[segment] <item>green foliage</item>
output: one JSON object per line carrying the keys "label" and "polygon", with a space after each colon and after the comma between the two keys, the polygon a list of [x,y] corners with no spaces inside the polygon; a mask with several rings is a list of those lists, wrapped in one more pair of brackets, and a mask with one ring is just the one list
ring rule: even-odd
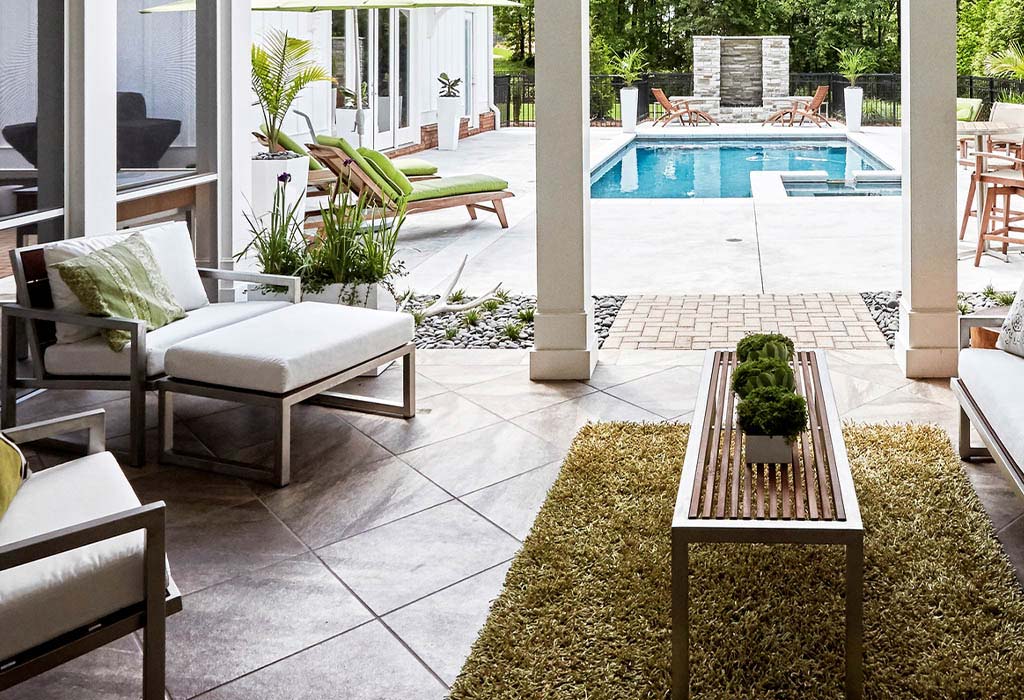
{"label": "green foliage", "polygon": [[1024,79],[1024,48],[1016,41],[1011,41],[1007,47],[991,55],[986,59],[985,66],[988,75],[1020,79]]}
{"label": "green foliage", "polygon": [[521,7],[499,7],[494,9],[494,29],[495,33],[509,49],[511,60],[518,63],[530,61],[531,66],[534,53],[535,22],[534,17],[534,8],[535,0],[520,0]]}
{"label": "green foliage", "polygon": [[255,212],[244,214],[252,236],[251,240],[235,257],[236,262],[252,254],[261,271],[268,274],[294,276],[302,273],[305,261],[305,248],[302,231],[297,221],[298,201],[287,209],[285,195],[286,182],[279,180],[274,196],[273,206],[268,216],[259,217]]}
{"label": "green foliage", "polygon": [[852,86],[856,86],[857,79],[875,69],[876,61],[870,52],[861,47],[852,49],[838,49],[838,71]]}
{"label": "green foliage", "polygon": [[642,78],[649,68],[643,48],[637,48],[612,58],[610,64],[611,73],[622,78],[627,86],[632,86]]}
{"label": "green foliage", "polygon": [[420,326],[426,319],[426,315],[421,311],[413,311],[412,314],[416,326]]}
{"label": "green foliage", "polygon": [[520,320],[525,323],[533,323],[535,316],[535,308],[532,307],[520,310],[517,315]]}
{"label": "green foliage", "polygon": [[732,388],[740,398],[745,398],[753,390],[765,387],[778,387],[791,391],[795,391],[796,385],[793,371],[789,364],[781,360],[765,358],[744,362],[735,370],[732,380]]}
{"label": "green foliage", "polygon": [[780,436],[792,442],[806,429],[808,417],[806,400],[801,396],[783,388],[772,386],[752,390],[737,406],[737,422],[745,433],[753,435]]}
{"label": "green foliage", "polygon": [[462,302],[466,300],[468,295],[465,290],[460,288],[455,290],[451,292],[448,298],[448,302],[453,304],[457,304]]}
{"label": "green foliage", "polygon": [[465,312],[462,317],[463,324],[467,327],[475,326],[479,324],[481,317],[479,311],[472,309]]}
{"label": "green foliage", "polygon": [[459,332],[459,328],[456,326],[448,326],[445,331],[445,338],[448,340],[452,340],[457,336]]}
{"label": "green foliage", "polygon": [[481,308],[482,308],[486,311],[491,312],[495,311],[501,307],[501,302],[495,299],[489,299],[481,304]]}
{"label": "green foliage", "polygon": [[998,94],[997,101],[1007,103],[1020,104],[1024,104],[1024,91],[1007,89],[1004,89]]}
{"label": "green foliage", "polygon": [[499,288],[494,292],[494,296],[503,303],[508,303],[512,297],[511,293],[507,290],[503,288]]}
{"label": "green foliage", "polygon": [[442,72],[438,78],[438,82],[442,85],[439,94],[440,97],[456,98],[460,96],[460,87],[463,82],[461,78],[450,78],[447,73]]}
{"label": "green foliage", "polygon": [[1013,292],[997,292],[990,283],[982,292],[985,297],[999,306],[1011,306],[1014,302],[1017,294]]}
{"label": "green foliage", "polygon": [[957,308],[960,315],[965,316],[970,314],[973,312],[973,308],[967,301],[962,298],[959,298],[957,304]]}
{"label": "green foliage", "polygon": [[522,324],[518,323],[510,322],[503,327],[502,332],[505,336],[514,341],[520,339],[522,332],[524,328]]}
{"label": "green foliage", "polygon": [[959,0],[958,5],[959,10],[958,31],[958,68],[961,74],[986,74],[990,69],[996,74],[1024,75],[1020,71],[1020,51],[1013,48],[1024,40],[1024,0]]}
{"label": "green foliage", "polygon": [[739,361],[744,362],[751,359],[759,358],[766,345],[781,345],[785,352],[783,357],[778,357],[774,348],[769,356],[788,361],[793,359],[795,352],[795,347],[793,341],[784,335],[777,333],[758,333],[747,336],[738,343],[736,348]]}
{"label": "green foliage", "polygon": [[251,83],[262,113],[271,153],[277,150],[281,126],[294,100],[303,89],[314,82],[332,80],[330,72],[313,61],[314,46],[312,41],[294,38],[279,30],[273,29],[266,34],[263,46],[253,45],[251,49]]}

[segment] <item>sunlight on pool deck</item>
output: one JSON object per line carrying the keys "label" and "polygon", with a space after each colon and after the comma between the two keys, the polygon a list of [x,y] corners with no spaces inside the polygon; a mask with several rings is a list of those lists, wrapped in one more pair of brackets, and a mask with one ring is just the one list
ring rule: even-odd
{"label": "sunlight on pool deck", "polygon": [[[790,293],[879,291],[900,289],[901,197],[796,197],[731,199],[592,199],[592,290],[594,294]],[[462,141],[457,152],[429,151],[421,155],[440,166],[442,174],[487,173],[507,179],[516,198],[506,202],[511,228],[503,232],[492,217],[482,216],[474,223],[462,209],[414,216],[407,220],[399,243],[410,274],[400,285],[423,293],[440,290],[466,254],[471,258],[459,286],[476,293],[499,283],[521,294],[536,292],[535,253],[535,133],[533,128],[507,128]],[[991,283],[999,289],[1017,289],[1024,274],[1024,256],[1012,252],[1009,264],[988,256],[977,270],[972,259],[959,262],[960,290],[976,291]],[[844,129],[790,129],[728,124],[717,128],[640,128],[640,134],[670,135],[689,133],[701,135],[843,136]],[[869,127],[852,139],[898,171],[901,166],[900,128]],[[591,163],[596,166],[630,141],[619,129],[591,128]],[[962,212],[970,174],[960,168],[958,213]],[[975,239],[973,220],[960,253],[973,251]]]}

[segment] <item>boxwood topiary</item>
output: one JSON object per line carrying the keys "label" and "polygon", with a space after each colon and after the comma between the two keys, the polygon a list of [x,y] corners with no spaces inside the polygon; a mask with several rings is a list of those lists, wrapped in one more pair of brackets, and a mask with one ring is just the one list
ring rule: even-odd
{"label": "boxwood topiary", "polygon": [[744,398],[754,389],[765,387],[778,387],[795,392],[796,386],[793,370],[787,362],[778,359],[768,358],[760,358],[748,361],[738,366],[734,372],[732,379],[732,388],[740,398]]}
{"label": "boxwood topiary", "polygon": [[752,435],[781,436],[792,442],[806,429],[808,418],[806,400],[801,396],[780,387],[765,387],[752,390],[739,404],[737,408],[738,423],[745,433]]}
{"label": "boxwood topiary", "polygon": [[786,336],[778,333],[760,333],[748,335],[737,344],[737,353],[739,361],[743,362],[760,357],[773,357],[780,360],[791,361],[795,354],[795,347],[793,341]]}

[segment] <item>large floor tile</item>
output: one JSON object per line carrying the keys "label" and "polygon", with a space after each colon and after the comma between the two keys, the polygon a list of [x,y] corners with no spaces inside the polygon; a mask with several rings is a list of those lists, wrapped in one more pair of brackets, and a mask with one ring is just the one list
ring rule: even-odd
{"label": "large floor tile", "polygon": [[123,638],[0,693],[0,700],[138,700],[142,691],[142,652],[134,637],[130,635]]}
{"label": "large floor tile", "polygon": [[407,419],[362,414],[348,411],[344,412],[345,418],[359,430],[375,440],[393,453],[397,454],[456,436],[501,421],[498,416],[453,393],[446,393],[419,401],[415,418]]}
{"label": "large floor tile", "polygon": [[[402,396],[403,384],[403,374],[401,362],[397,362],[380,376],[364,377],[359,377],[336,387],[333,391],[354,395],[394,401],[400,400]],[[424,399],[445,392],[447,388],[417,371],[416,384],[416,399]]]}
{"label": "large floor tile", "polygon": [[580,428],[589,422],[630,421],[649,422],[660,422],[662,417],[605,393],[599,392],[565,402],[513,419],[514,423],[540,436],[560,447],[568,448]]}
{"label": "large floor tile", "polygon": [[675,367],[606,389],[607,393],[665,418],[671,418],[693,409],[700,380],[700,370],[690,367]]}
{"label": "large floor tile", "polygon": [[493,601],[499,594],[511,562],[506,562],[394,612],[383,619],[402,640],[448,684],[452,684],[460,671],[486,619]]}
{"label": "large floor tile", "polygon": [[1024,514],[1024,498],[1010,477],[1003,468],[991,461],[963,462],[964,469],[992,522],[995,529],[1000,529]]}
{"label": "large floor tile", "polygon": [[507,419],[593,392],[595,388],[581,382],[569,381],[535,382],[530,380],[528,370],[524,369],[517,372],[484,382],[459,389],[458,393],[500,416]]}
{"label": "large floor tile", "polygon": [[644,365],[622,365],[607,363],[602,360],[598,364],[591,377],[586,383],[598,389],[604,389],[645,377],[661,370],[660,366]]}
{"label": "large floor tile", "polygon": [[532,526],[534,520],[545,500],[548,492],[560,472],[562,462],[555,462],[545,466],[464,496],[461,500],[478,512],[520,540],[525,540]]}
{"label": "large floor tile", "polygon": [[446,688],[379,622],[371,622],[201,696],[206,700],[321,700],[329,698],[349,700],[439,700],[446,695]]}
{"label": "large floor tile", "polygon": [[302,478],[281,489],[267,489],[260,498],[309,546],[318,548],[448,500],[450,496],[408,465],[394,457],[367,463],[348,463],[340,453],[336,459],[320,464],[316,471],[307,470]]}
{"label": "large floor tile", "polygon": [[360,598],[379,614],[383,614],[511,558],[519,547],[517,541],[460,503],[453,501],[340,542],[317,552],[323,559]]}
{"label": "large floor tile", "polygon": [[170,524],[167,529],[167,552],[173,576],[181,591],[186,594],[222,582],[236,575],[256,570],[303,553],[308,549],[260,501],[252,500],[240,505],[214,510],[206,516],[180,524]]}
{"label": "large floor tile", "polygon": [[525,472],[560,458],[563,451],[531,433],[510,423],[499,423],[431,445],[404,453],[401,458],[454,495],[461,495]]}
{"label": "large floor tile", "polygon": [[[431,364],[423,365],[419,368],[419,372],[433,381],[450,389],[457,389],[521,372],[522,368],[519,362],[507,364],[463,364],[458,362],[457,358],[453,358],[452,364]],[[460,351],[464,353],[472,353],[476,351]]]}
{"label": "large floor tile", "polygon": [[237,478],[181,467],[167,467],[133,480],[131,485],[142,502],[164,501],[167,507],[166,516],[168,525],[179,525],[208,516],[213,511],[255,500],[255,494],[250,484]]}
{"label": "large floor tile", "polygon": [[168,619],[167,685],[174,698],[187,698],[222,684],[343,632],[369,620],[371,615],[313,555],[304,555],[243,576],[238,577],[186,597],[183,612]]}
{"label": "large floor tile", "polygon": [[928,423],[940,425],[954,436],[958,426],[958,413],[956,405],[936,387],[923,383],[914,383],[887,393],[846,413],[844,419],[860,422],[899,423]]}

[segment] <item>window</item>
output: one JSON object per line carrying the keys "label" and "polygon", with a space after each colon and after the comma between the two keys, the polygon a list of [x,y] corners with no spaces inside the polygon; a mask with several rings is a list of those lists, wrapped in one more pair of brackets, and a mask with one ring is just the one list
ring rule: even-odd
{"label": "window", "polygon": [[471,12],[466,14],[465,19],[465,36],[464,40],[465,60],[465,73],[464,86],[465,112],[471,119],[473,116],[473,101],[474,63],[474,16]]}
{"label": "window", "polygon": [[194,174],[197,162],[196,31],[197,12],[169,12],[142,14],[141,9],[160,4],[159,0],[118,0],[117,53],[117,148],[118,190],[130,189]]}

